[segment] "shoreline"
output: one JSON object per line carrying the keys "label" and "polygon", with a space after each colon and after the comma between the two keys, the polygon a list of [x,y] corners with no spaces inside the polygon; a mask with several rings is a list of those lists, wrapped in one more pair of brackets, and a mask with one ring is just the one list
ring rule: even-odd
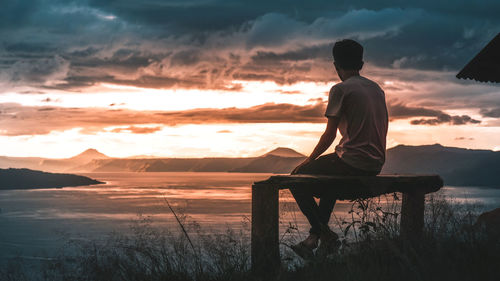
{"label": "shoreline", "polygon": [[16,168],[10,168],[8,169],[0,169],[0,190],[19,190],[36,189],[59,188],[81,186],[85,186],[101,184],[106,184],[104,182],[80,175],[61,173],[53,173],[23,168],[18,169]]}

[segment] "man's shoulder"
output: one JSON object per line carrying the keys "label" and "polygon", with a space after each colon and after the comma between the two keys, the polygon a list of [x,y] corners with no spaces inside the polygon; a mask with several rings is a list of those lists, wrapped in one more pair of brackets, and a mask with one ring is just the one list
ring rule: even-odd
{"label": "man's shoulder", "polygon": [[342,84],[345,86],[346,85],[364,83],[368,83],[378,85],[376,82],[364,76],[360,75],[356,76],[353,76],[346,80],[341,83]]}
{"label": "man's shoulder", "polygon": [[369,90],[383,91],[379,84],[376,82],[370,79],[363,76],[356,76],[344,81],[340,87],[342,87],[342,89],[354,88],[355,89],[361,89],[357,86],[361,86],[361,88],[366,90],[371,89]]}
{"label": "man's shoulder", "polygon": [[330,90],[330,95],[347,95],[352,92],[363,91],[372,91],[374,90],[378,92],[384,92],[378,83],[374,81],[363,76],[355,76],[343,81],[338,83],[332,86]]}
{"label": "man's shoulder", "polygon": [[329,94],[330,96],[334,94],[336,93],[334,92],[338,92],[341,91],[342,85],[343,82],[341,82],[334,84],[330,89]]}

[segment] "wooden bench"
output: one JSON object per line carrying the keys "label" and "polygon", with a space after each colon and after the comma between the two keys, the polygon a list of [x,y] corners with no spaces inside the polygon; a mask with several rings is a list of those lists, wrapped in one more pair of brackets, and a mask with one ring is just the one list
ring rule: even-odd
{"label": "wooden bench", "polygon": [[410,239],[416,239],[421,235],[424,223],[424,206],[425,194],[437,191],[443,186],[443,181],[439,175],[389,175],[367,176],[338,176],[304,175],[277,175],[263,181],[255,182],[252,187],[252,215],[251,238],[251,255],[252,271],[257,272],[269,272],[280,267],[279,234],[279,189],[287,189],[292,187],[305,188],[313,186],[318,186],[331,188],[331,192],[340,200],[353,200],[361,198],[369,198],[395,192],[403,193],[401,216],[400,235]]}

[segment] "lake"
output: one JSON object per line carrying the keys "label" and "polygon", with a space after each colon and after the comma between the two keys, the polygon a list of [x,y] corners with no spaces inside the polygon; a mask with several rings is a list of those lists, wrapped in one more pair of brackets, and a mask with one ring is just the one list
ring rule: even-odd
{"label": "lake", "polygon": [[[244,227],[250,218],[251,204],[251,184],[255,181],[263,180],[272,175],[259,173],[209,173],[187,172],[161,172],[159,173],[88,173],[84,175],[107,183],[101,185],[55,189],[9,190],[0,191],[0,262],[13,257],[20,257],[34,260],[49,257],[65,242],[67,237],[84,239],[101,238],[112,231],[124,233],[129,232],[131,223],[138,220],[141,216],[150,218],[154,225],[178,231],[179,227],[167,205],[167,200],[179,216],[188,216],[188,221],[197,221],[206,232],[221,232],[228,228],[238,229]],[[482,209],[487,210],[500,206],[500,189],[472,187],[444,187],[439,193],[445,196],[455,203],[480,203]],[[308,229],[305,219],[297,210],[295,204],[288,191],[281,191],[282,205],[289,211],[282,214],[282,231],[289,221],[293,220],[305,234]],[[352,203],[340,201],[334,209],[338,217],[346,216]]]}

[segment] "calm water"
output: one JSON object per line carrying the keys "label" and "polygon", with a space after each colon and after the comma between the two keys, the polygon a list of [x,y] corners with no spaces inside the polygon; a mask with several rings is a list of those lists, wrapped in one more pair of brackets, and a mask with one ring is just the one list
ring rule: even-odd
{"label": "calm water", "polygon": [[[150,217],[154,224],[176,231],[178,227],[171,212],[167,206],[165,200],[169,202],[179,214],[189,215],[189,221],[197,221],[206,231],[217,232],[228,228],[241,228],[250,215],[251,201],[251,182],[265,179],[272,174],[164,172],[166,173],[89,173],[85,175],[108,183],[102,185],[56,189],[14,190],[0,191],[0,261],[10,257],[24,257],[28,259],[44,258],[53,255],[56,249],[65,243],[63,237],[100,238],[112,231],[128,232],[133,221],[138,219],[140,214]],[[484,209],[490,209],[500,206],[500,189],[465,187],[445,187],[439,192],[451,198],[454,202],[481,203]],[[284,208],[296,210],[295,204],[288,191],[282,191],[281,197]],[[351,204],[347,202],[339,202],[334,209],[339,217],[345,215]],[[303,231],[308,231],[305,219],[297,213],[297,223]],[[295,216],[284,215],[282,229]]]}

